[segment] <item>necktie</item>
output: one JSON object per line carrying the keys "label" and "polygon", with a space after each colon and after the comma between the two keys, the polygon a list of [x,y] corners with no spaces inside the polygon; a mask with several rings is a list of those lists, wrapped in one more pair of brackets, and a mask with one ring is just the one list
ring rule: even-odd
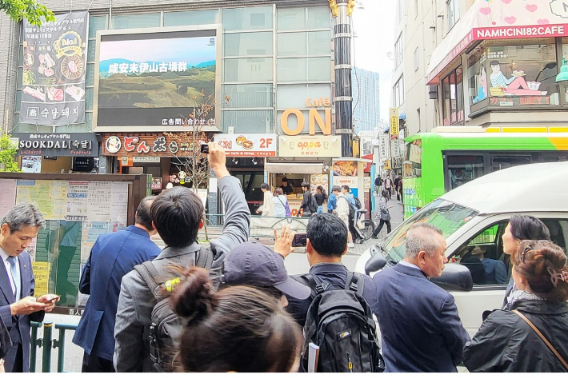
{"label": "necktie", "polygon": [[16,301],[20,300],[21,283],[20,274],[19,270],[17,269],[16,264],[18,263],[16,258],[17,257],[11,256],[7,259],[10,265],[10,272],[12,276],[14,282],[15,288],[15,299]]}

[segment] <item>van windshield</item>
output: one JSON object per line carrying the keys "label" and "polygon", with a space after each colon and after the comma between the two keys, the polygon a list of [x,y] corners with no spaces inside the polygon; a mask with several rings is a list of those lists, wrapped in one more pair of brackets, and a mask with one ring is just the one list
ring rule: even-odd
{"label": "van windshield", "polygon": [[422,223],[428,223],[441,229],[444,237],[446,238],[454,233],[461,227],[475,217],[478,213],[477,211],[454,203],[443,199],[437,199],[422,209],[404,222],[392,233],[385,238],[382,248],[387,253],[387,260],[396,262],[397,263],[404,258],[406,241],[406,235],[408,230],[413,224]]}

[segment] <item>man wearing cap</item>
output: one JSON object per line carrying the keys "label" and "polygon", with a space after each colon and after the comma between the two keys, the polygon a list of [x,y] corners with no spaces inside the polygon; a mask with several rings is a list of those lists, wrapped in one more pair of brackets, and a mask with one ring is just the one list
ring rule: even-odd
{"label": "man wearing cap", "polygon": [[[307,226],[307,242],[306,249],[308,261],[311,267],[309,273],[317,278],[330,284],[329,290],[344,289],[347,279],[348,269],[342,264],[342,258],[347,251],[347,226],[340,218],[328,213],[314,214],[310,219]],[[286,309],[302,327],[304,326],[308,309],[311,303],[311,298],[304,299],[296,298],[287,295],[288,305]],[[376,285],[369,276],[361,275],[364,284],[363,291],[363,296],[369,305],[373,313],[377,313],[377,304],[378,294]]]}
{"label": "man wearing cap", "polygon": [[285,226],[280,234],[276,234],[275,240],[274,251],[264,245],[254,242],[244,243],[231,250],[224,262],[223,274],[221,280],[222,285],[230,286],[245,285],[254,287],[282,300],[283,307],[288,304],[286,297],[302,300],[308,299],[311,294],[310,288],[299,283],[288,276],[284,262],[286,251],[291,251],[290,245],[294,234],[289,232],[289,226]]}

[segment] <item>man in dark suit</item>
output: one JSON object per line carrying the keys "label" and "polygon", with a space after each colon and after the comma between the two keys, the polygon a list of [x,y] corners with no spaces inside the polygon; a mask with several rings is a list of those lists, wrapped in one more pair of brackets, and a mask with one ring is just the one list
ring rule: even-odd
{"label": "man in dark suit", "polygon": [[85,350],[83,359],[82,372],[114,372],[113,357],[115,343],[114,336],[114,329],[122,278],[132,270],[134,266],[153,259],[159,255],[160,249],[149,237],[156,233],[152,223],[150,209],[155,197],[145,197],[140,203],[136,213],[135,225],[118,232],[102,235],[98,238],[91,251],[88,261],[83,269],[79,288],[81,293],[90,295],[73,339],[74,343],[80,346]]}
{"label": "man in dark suit", "polygon": [[30,321],[42,322],[46,311],[51,312],[58,297],[48,293],[38,298],[34,298],[35,281],[32,268],[30,255],[26,250],[31,242],[37,235],[40,227],[45,225],[44,219],[35,205],[29,204],[19,204],[10,209],[2,221],[0,239],[0,255],[2,259],[0,266],[0,316],[8,329],[12,342],[12,346],[4,358],[6,372],[29,372],[30,336]]}
{"label": "man in dark suit", "polygon": [[378,287],[378,305],[374,306],[378,311],[377,316],[382,336],[383,355],[387,372],[457,372],[456,365],[462,361],[462,353],[464,345],[470,338],[460,320],[453,296],[430,281],[429,278],[440,276],[447,260],[445,255],[446,243],[441,231],[435,227],[427,224],[416,224],[409,228],[406,238],[405,258],[393,268],[385,269],[373,277]]}

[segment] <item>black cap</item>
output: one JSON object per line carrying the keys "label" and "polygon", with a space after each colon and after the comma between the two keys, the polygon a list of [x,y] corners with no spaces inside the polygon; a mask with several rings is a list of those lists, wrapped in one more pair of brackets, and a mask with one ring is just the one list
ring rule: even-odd
{"label": "black cap", "polygon": [[222,284],[233,285],[247,285],[257,287],[274,287],[289,296],[300,300],[309,298],[311,294],[311,289],[288,277],[283,257],[262,244],[254,242],[248,242],[239,245],[229,252],[224,262],[224,273],[222,279]]}

